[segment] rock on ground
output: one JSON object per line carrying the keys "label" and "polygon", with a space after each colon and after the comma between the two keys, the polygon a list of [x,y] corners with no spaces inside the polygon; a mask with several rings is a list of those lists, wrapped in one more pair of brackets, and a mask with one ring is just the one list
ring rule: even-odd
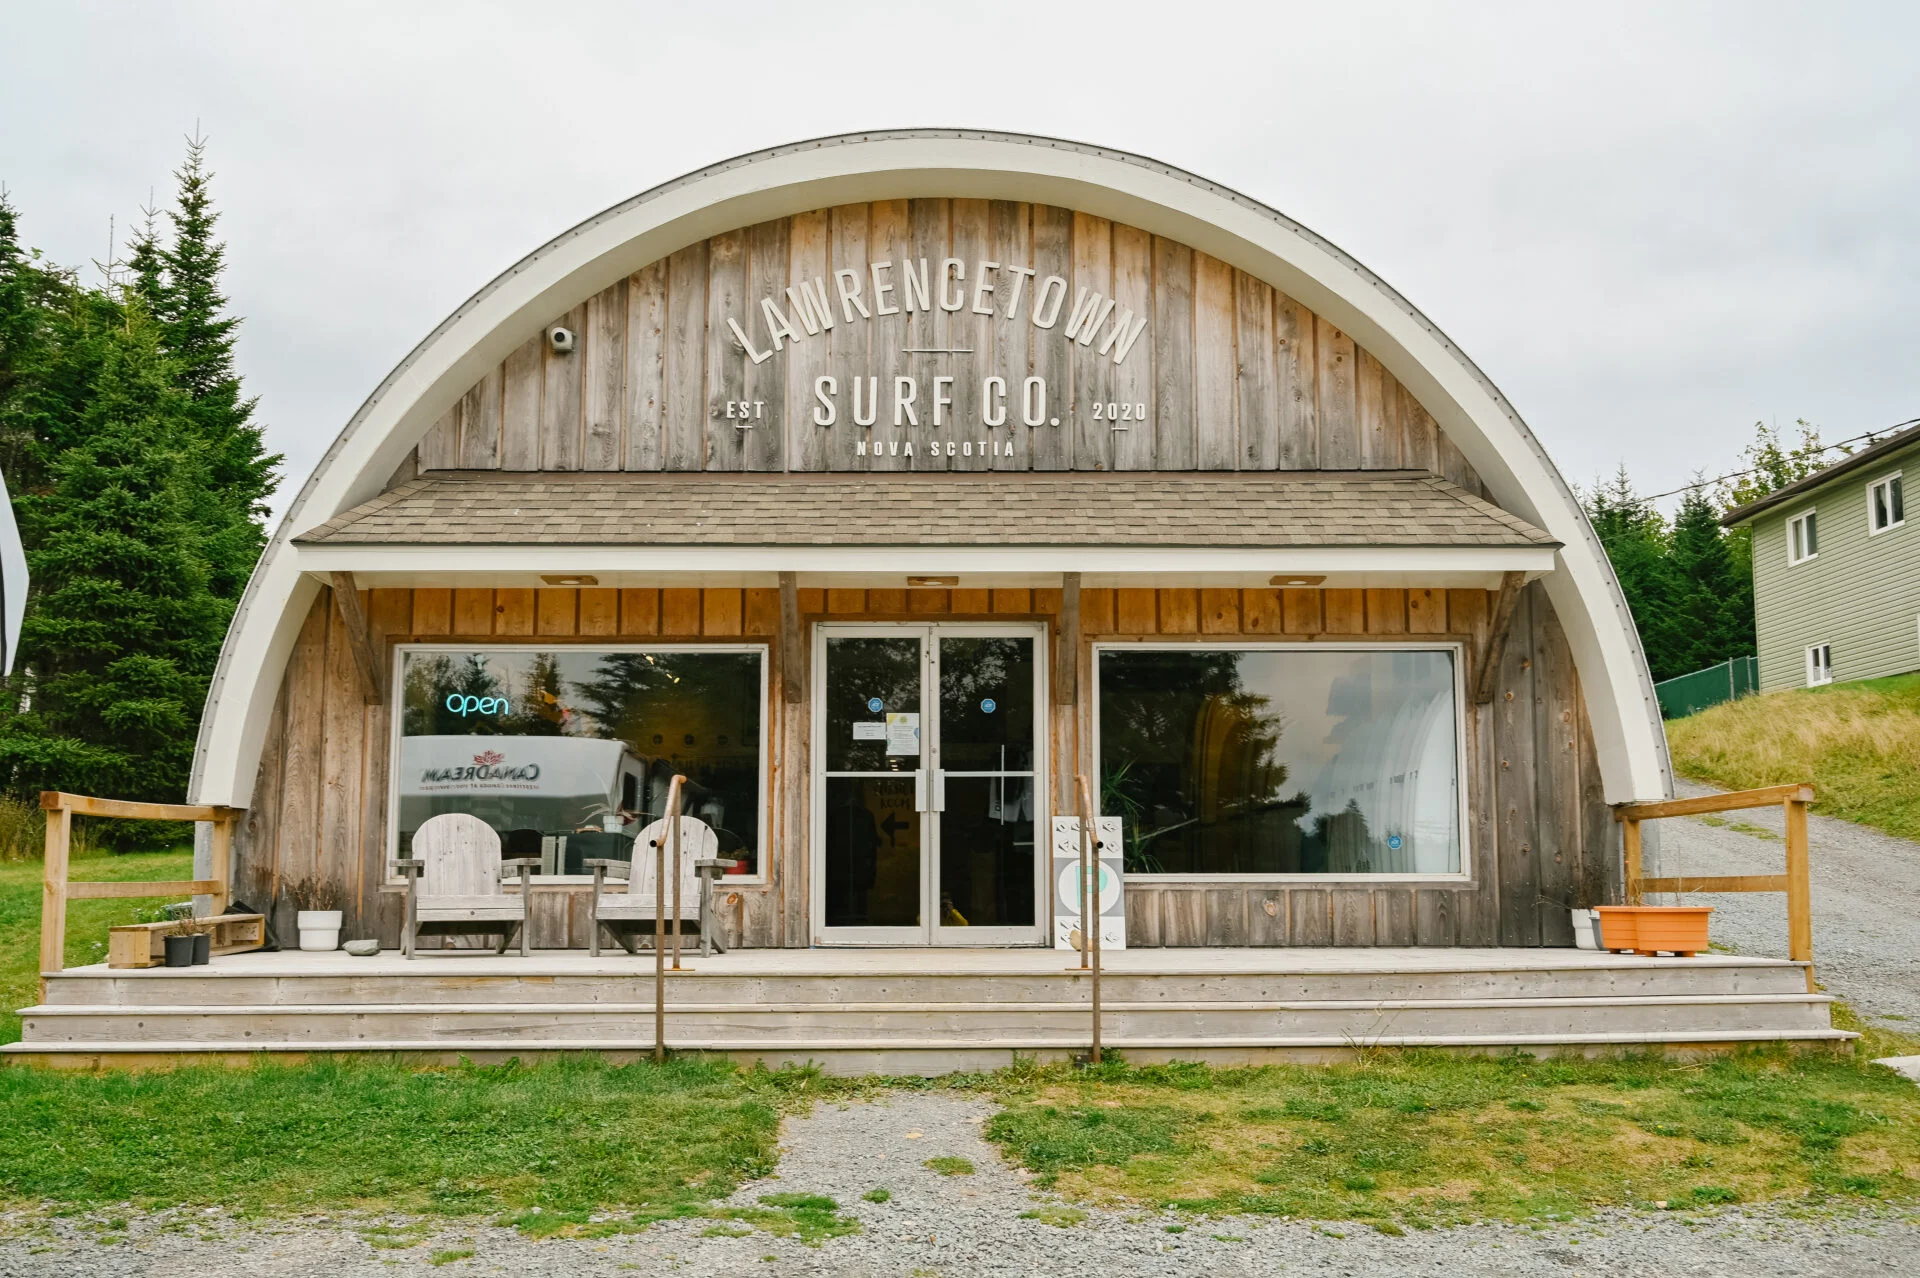
{"label": "rock on ground", "polygon": [[[532,1241],[498,1227],[439,1223],[415,1245],[376,1250],[363,1236],[371,1220],[229,1225],[218,1214],[166,1213],[128,1219],[122,1242],[104,1246],[86,1219],[14,1220],[0,1247],[0,1277],[281,1278],[509,1274],[517,1278],[579,1278],[633,1274],[978,1278],[1077,1275],[1122,1278],[1198,1273],[1213,1278],[1284,1274],[1365,1275],[1369,1278],[1474,1278],[1587,1272],[1617,1278],[1692,1275],[1795,1278],[1914,1272],[1920,1252],[1920,1218],[1898,1211],[1796,1219],[1776,1210],[1736,1209],[1712,1215],[1608,1213],[1587,1222],[1548,1228],[1490,1225],[1385,1236],[1363,1226],[1086,1210],[1085,1220],[1066,1228],[1021,1215],[1059,1202],[1035,1191],[979,1135],[992,1107],[977,1099],[935,1094],[897,1094],[875,1102],[822,1106],[810,1117],[789,1122],[778,1177],[743,1187],[730,1202],[747,1207],[769,1193],[827,1194],[861,1222],[862,1232],[810,1246],[758,1232],[743,1237],[705,1236],[713,1220],[679,1220],[613,1239]],[[923,1165],[931,1157],[967,1158],[974,1174],[943,1176]],[[877,1187],[891,1191],[885,1204],[861,1197]]]}

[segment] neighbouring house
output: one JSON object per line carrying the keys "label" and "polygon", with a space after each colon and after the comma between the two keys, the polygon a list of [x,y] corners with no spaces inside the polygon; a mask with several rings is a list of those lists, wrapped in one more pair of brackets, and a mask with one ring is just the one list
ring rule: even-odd
{"label": "neighbouring house", "polygon": [[1909,469],[1920,471],[1920,425],[1887,437],[1802,480],[1724,515],[1726,527],[1750,526],[1760,684],[1762,691],[1881,677],[1920,669],[1920,539],[1907,520]]}

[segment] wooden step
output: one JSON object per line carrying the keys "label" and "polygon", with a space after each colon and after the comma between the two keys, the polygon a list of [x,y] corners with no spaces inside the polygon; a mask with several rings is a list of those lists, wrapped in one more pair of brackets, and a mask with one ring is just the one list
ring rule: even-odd
{"label": "wooden step", "polygon": [[[1725,965],[1661,959],[1611,967],[1420,972],[1258,973],[1125,972],[1105,974],[1102,995],[1109,1001],[1188,1003],[1202,1001],[1360,1001],[1413,998],[1480,998],[1654,996],[1691,993],[1754,994],[1805,992],[1804,970],[1797,964]],[[116,973],[99,968],[77,969],[48,979],[46,1004],[60,1006],[382,1004],[440,1001],[524,1004],[544,1002],[652,1005],[653,977],[650,967],[602,974],[457,972],[464,960],[419,959],[401,971],[273,975],[211,967]],[[1063,964],[1050,974],[912,973],[744,975],[699,967],[669,976],[668,999],[672,1004],[726,1002],[747,1005],[891,1001],[909,1004],[961,1001],[1023,1005],[1035,1001],[1086,1000],[1086,979]]]}
{"label": "wooden step", "polygon": [[[1350,1059],[1371,1047],[1415,1047],[1486,1054],[1518,1051],[1538,1055],[1603,1055],[1623,1050],[1658,1051],[1681,1055],[1709,1053],[1744,1044],[1782,1041],[1835,1047],[1856,1036],[1826,1028],[1788,1037],[1769,1030],[1534,1035],[1486,1034],[1463,1036],[1388,1035],[1360,1044],[1348,1037],[1313,1036],[1204,1042],[1107,1037],[1106,1046],[1138,1064],[1188,1060],[1223,1066],[1282,1063],[1321,1063]],[[813,1065],[836,1077],[877,1073],[934,1077],[955,1072],[988,1072],[1028,1059],[1063,1061],[1086,1053],[1085,1035],[1053,1040],[963,1044],[903,1039],[804,1042],[767,1046],[681,1038],[670,1028],[666,1040],[674,1051],[716,1053],[746,1065]],[[19,1062],[61,1068],[149,1067],[184,1062],[239,1063],[268,1054],[284,1053],[295,1057],[371,1050],[362,1042],[251,1043],[243,1046],[157,1040],[151,1042],[7,1044],[0,1054]],[[595,1052],[617,1062],[642,1057],[653,1050],[650,1036],[623,1039],[429,1040],[388,1042],[375,1049],[423,1062],[484,1064]]]}
{"label": "wooden step", "polygon": [[[1108,1003],[1103,1008],[1103,1032],[1125,1037],[1198,1043],[1221,1040],[1336,1036],[1367,1043],[1384,1035],[1469,1038],[1480,1033],[1550,1035],[1763,1029],[1786,1038],[1829,1027],[1827,996],[1800,994],[1481,1000],[1399,1000],[1369,1003],[1290,1002]],[[364,1048],[401,1041],[627,1040],[652,1033],[652,1004],[416,1004],[371,1005],[163,1006],[123,1007],[42,1006],[23,1014],[24,1044],[158,1040],[215,1044],[353,1042]],[[670,1036],[747,1046],[860,1039],[936,1039],[953,1045],[985,1041],[1046,1043],[1056,1037],[1086,1036],[1091,1019],[1085,1001],[1030,1003],[1016,1013],[992,1004],[825,1003],[780,1005],[688,1004],[669,1009]]]}

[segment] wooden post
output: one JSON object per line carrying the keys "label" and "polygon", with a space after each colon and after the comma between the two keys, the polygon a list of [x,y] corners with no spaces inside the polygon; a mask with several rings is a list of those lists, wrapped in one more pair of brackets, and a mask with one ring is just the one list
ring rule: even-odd
{"label": "wooden post", "polygon": [[1625,905],[1638,906],[1643,904],[1643,886],[1642,848],[1640,822],[1637,818],[1628,818],[1623,823],[1624,878]]}
{"label": "wooden post", "polygon": [[1091,1013],[1092,1020],[1090,1062],[1097,1067],[1101,1062],[1101,959],[1098,885],[1099,866],[1096,810],[1092,802],[1089,782],[1085,774],[1076,774],[1081,819],[1082,839],[1081,925],[1083,965],[1090,953]]}
{"label": "wooden post", "polygon": [[801,624],[797,593],[797,573],[783,571],[778,574],[780,607],[780,655],[784,701],[790,705],[798,705],[804,698],[802,663],[805,659],[801,646]]}
{"label": "wooden post", "polygon": [[385,689],[384,666],[374,648],[370,626],[352,572],[335,571],[331,575],[333,595],[342,619],[352,657],[363,684],[364,700],[370,705],[384,702]]}
{"label": "wooden post", "polygon": [[211,823],[210,834],[210,865],[208,877],[219,885],[212,894],[211,911],[214,915],[224,914],[229,905],[231,893],[231,855],[236,817],[229,816]]}
{"label": "wooden post", "polygon": [[1510,570],[1503,575],[1502,584],[1494,605],[1485,642],[1479,656],[1479,667],[1475,674],[1474,702],[1485,705],[1494,699],[1497,669],[1501,661],[1520,590],[1525,583],[1525,573]]}
{"label": "wooden post", "polygon": [[1062,596],[1056,631],[1056,646],[1051,694],[1057,704],[1070,705],[1077,703],[1077,661],[1080,638],[1081,590],[1081,573],[1069,571],[1062,576]]}
{"label": "wooden post", "polygon": [[1807,963],[1806,980],[1809,994],[1816,991],[1812,964],[1813,952],[1810,887],[1810,863],[1807,820],[1808,804],[1803,798],[1793,797],[1784,802],[1785,815],[1786,873],[1789,932],[1789,955],[1793,960]]}
{"label": "wooden post", "polygon": [[[61,804],[47,809],[43,877],[43,908],[40,952],[41,998],[45,998],[46,976],[63,969],[67,895],[67,885],[72,811],[70,807]],[[56,796],[43,795],[43,809],[48,798]]]}

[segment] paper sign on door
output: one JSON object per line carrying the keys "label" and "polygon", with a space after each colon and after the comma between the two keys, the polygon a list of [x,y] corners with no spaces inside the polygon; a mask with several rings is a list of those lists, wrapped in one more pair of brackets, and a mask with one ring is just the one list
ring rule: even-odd
{"label": "paper sign on door", "polygon": [[890,756],[899,755],[916,756],[920,755],[920,715],[916,713],[889,713],[886,717],[886,753]]}
{"label": "paper sign on door", "polygon": [[852,740],[857,741],[872,741],[885,740],[887,735],[886,724],[879,722],[855,722],[852,726]]}

